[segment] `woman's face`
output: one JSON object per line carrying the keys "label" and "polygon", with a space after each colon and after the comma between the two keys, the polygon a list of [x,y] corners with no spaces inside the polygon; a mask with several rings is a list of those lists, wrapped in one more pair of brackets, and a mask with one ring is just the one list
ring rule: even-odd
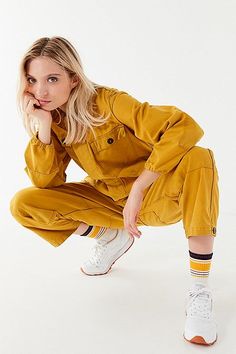
{"label": "woman's face", "polygon": [[57,108],[61,109],[65,112],[66,108],[66,104],[68,100],[72,88],[78,84],[78,78],[75,77],[74,79],[70,78],[67,72],[47,57],[39,57],[34,59],[29,63],[27,67],[26,76],[27,84],[26,91],[34,95],[37,100],[41,100],[50,101],[49,103],[41,103],[40,105],[44,110],[51,111]]}

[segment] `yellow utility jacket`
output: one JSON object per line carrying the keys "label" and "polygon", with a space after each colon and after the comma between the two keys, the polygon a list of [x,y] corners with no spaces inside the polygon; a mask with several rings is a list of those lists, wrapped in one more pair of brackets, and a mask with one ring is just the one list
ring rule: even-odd
{"label": "yellow utility jacket", "polygon": [[63,142],[67,132],[64,128],[52,123],[52,139],[51,144],[44,144],[38,138],[37,134],[31,138],[25,150],[26,172],[34,185],[40,188],[48,188],[61,185],[66,182],[66,175],[65,171],[72,158],[88,175],[84,180],[88,182],[101,192],[115,200],[128,196],[134,180],[141,174],[144,169],[165,174],[174,169],[183,157],[200,139],[204,133],[201,128],[191,116],[174,106],[152,105],[147,102],[141,103],[126,92],[105,86],[97,89],[98,93],[96,100],[98,111],[106,115],[111,111],[111,116],[108,121],[99,127],[95,127],[96,140],[90,130],[85,143],[77,143],[66,146]]}

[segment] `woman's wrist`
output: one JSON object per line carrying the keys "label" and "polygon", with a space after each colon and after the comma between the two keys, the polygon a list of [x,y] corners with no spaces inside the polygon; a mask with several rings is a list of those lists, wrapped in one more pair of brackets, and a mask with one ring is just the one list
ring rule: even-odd
{"label": "woman's wrist", "polygon": [[44,125],[40,125],[39,127],[38,136],[39,140],[45,144],[49,145],[50,143],[51,145],[51,123],[47,124],[46,122]]}
{"label": "woman's wrist", "polygon": [[160,173],[151,171],[144,169],[144,170],[138,178],[134,181],[133,186],[133,187],[138,189],[139,190],[143,191],[148,187],[161,175]]}

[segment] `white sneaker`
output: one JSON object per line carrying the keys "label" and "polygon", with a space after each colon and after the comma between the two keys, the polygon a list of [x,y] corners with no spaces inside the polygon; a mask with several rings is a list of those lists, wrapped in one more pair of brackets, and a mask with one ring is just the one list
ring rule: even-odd
{"label": "white sneaker", "polygon": [[106,236],[104,236],[97,240],[95,238],[96,244],[92,249],[92,253],[90,259],[84,262],[81,268],[80,268],[82,272],[88,275],[100,275],[108,273],[115,261],[123,255],[132,245],[134,241],[134,237],[130,235],[126,229],[117,229],[112,232]]}
{"label": "white sneaker", "polygon": [[203,285],[201,286],[193,286],[189,291],[189,298],[185,308],[186,318],[185,327],[183,337],[188,341],[192,343],[206,345],[212,345],[217,339],[216,327],[217,327],[212,311],[212,307],[213,303],[211,291]]}

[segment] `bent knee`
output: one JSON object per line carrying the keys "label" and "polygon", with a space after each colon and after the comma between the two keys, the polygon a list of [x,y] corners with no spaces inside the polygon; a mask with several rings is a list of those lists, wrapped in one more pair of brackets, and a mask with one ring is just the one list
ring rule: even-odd
{"label": "bent knee", "polygon": [[14,217],[20,214],[20,210],[24,210],[24,209],[30,202],[31,199],[32,201],[32,194],[36,188],[34,187],[29,187],[25,188],[16,192],[12,199],[10,201],[10,211],[11,213]]}
{"label": "bent knee", "polygon": [[194,146],[188,151],[184,157],[184,158],[187,162],[188,168],[188,170],[191,170],[204,167],[207,168],[213,168],[215,163],[214,159],[214,155],[212,151],[210,149],[198,146]]}

